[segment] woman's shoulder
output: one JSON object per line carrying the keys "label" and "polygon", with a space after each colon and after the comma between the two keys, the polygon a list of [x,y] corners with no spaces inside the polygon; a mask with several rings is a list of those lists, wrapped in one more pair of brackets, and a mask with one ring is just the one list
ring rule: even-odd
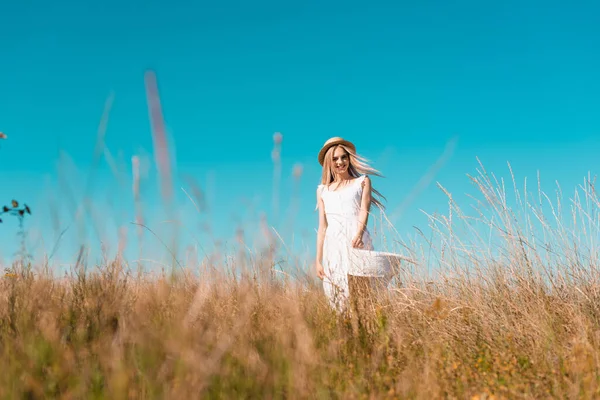
{"label": "woman's shoulder", "polygon": [[318,209],[319,205],[319,203],[323,197],[323,190],[325,186],[326,185],[320,184],[318,185],[317,186],[316,194],[317,196],[317,203],[315,207],[315,211]]}
{"label": "woman's shoulder", "polygon": [[361,190],[365,188],[366,187],[370,187],[371,183],[370,179],[368,175],[365,174],[355,179],[359,182],[356,184],[360,186]]}

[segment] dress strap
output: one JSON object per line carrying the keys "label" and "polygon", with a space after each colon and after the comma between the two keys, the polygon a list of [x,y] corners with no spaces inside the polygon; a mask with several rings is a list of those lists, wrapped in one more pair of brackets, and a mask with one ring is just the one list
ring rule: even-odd
{"label": "dress strap", "polygon": [[[319,184],[317,187],[318,196],[321,197],[323,193],[323,191],[325,187],[323,184]],[[315,206],[314,212],[318,210],[318,201]]]}

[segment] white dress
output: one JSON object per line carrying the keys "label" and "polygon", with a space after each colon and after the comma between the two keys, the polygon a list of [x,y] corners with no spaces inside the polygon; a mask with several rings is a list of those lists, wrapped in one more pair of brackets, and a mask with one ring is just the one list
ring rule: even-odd
{"label": "white dress", "polygon": [[[326,230],[323,247],[323,264],[325,275],[323,282],[324,291],[332,306],[340,311],[344,308],[349,297],[348,277],[352,248],[351,243],[358,231],[359,225],[359,215],[365,174],[351,181],[345,186],[335,190],[331,190],[324,185],[319,185],[320,195],[324,203],[324,209],[328,225]],[[373,250],[372,240],[369,231],[365,229],[362,237],[364,246],[361,250]]]}

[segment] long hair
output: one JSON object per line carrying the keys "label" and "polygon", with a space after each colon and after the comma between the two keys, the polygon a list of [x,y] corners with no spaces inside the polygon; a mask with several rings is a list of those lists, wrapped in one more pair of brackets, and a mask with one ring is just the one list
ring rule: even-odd
{"label": "long hair", "polygon": [[[349,156],[349,161],[348,172],[352,177],[357,178],[363,175],[373,175],[382,177],[382,174],[377,170],[371,167],[366,159],[356,153],[350,148],[342,144],[330,147],[327,151],[324,157],[322,172],[321,185],[328,186],[335,181],[335,177],[333,165],[333,156],[336,149],[341,146]],[[380,210],[386,209],[382,202],[385,198],[382,194],[373,188],[371,184],[372,199],[372,203],[376,205]]]}

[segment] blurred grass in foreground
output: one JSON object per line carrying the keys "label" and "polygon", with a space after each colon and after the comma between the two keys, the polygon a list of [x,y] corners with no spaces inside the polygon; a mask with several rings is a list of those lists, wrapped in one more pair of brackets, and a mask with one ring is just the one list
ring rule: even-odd
{"label": "blurred grass in foreground", "polygon": [[[329,307],[319,285],[308,275],[276,274],[276,255],[267,251],[240,270],[233,261],[225,268],[206,263],[154,276],[128,270],[119,259],[88,271],[81,262],[63,279],[54,278],[46,267],[36,268],[15,264],[0,281],[0,398],[15,398],[475,398],[593,398],[600,395],[600,293],[597,243],[600,204],[591,179],[577,189],[566,215],[560,198],[554,203],[540,190],[537,199],[544,199],[553,219],[545,217],[540,203],[526,192],[515,191],[515,205],[511,207],[504,184],[484,171],[472,179],[484,200],[476,200],[475,216],[468,216],[449,198],[449,216],[431,216],[432,235],[425,236],[427,245],[406,247],[419,262],[422,270],[404,270],[382,300],[372,305],[373,324],[367,329],[354,317],[337,316]],[[428,274],[435,266],[435,278]]]}
{"label": "blurred grass in foreground", "polygon": [[[223,266],[204,261],[180,265],[172,271],[153,275],[132,271],[120,257],[90,270],[80,261],[64,279],[52,276],[47,258],[31,265],[15,263],[0,280],[0,398],[53,398],[234,398],[419,398],[597,398],[600,394],[600,285],[598,241],[600,230],[600,203],[593,180],[587,179],[565,203],[559,186],[555,202],[538,187],[536,194],[518,190],[513,177],[514,198],[504,181],[481,169],[479,176],[470,178],[482,198],[476,198],[470,215],[461,210],[448,191],[448,215],[429,215],[431,233],[421,233],[419,242],[401,243],[392,237],[383,242],[399,247],[419,263],[418,267],[407,266],[382,300],[372,305],[373,324],[367,329],[354,317],[338,316],[330,309],[318,283],[304,271],[278,270],[276,239],[265,224],[261,225],[269,247],[237,266],[234,256]],[[164,148],[164,132],[157,100],[150,102],[157,143]],[[171,182],[167,151],[156,152],[163,180]],[[135,158],[133,192],[139,202],[139,159]],[[136,204],[136,222],[143,221],[140,204]]]}
{"label": "blurred grass in foreground", "polygon": [[62,281],[21,269],[5,276],[0,285],[0,397],[5,398],[274,398],[467,398],[493,393],[497,398],[592,398],[600,393],[598,362],[600,358],[600,296],[596,287],[565,287],[553,295],[539,281],[522,277],[507,285],[507,275],[500,270],[483,284],[460,279],[435,285],[413,285],[393,291],[390,298],[376,307],[376,329],[368,331],[351,319],[334,315],[317,287],[276,281],[212,276],[212,283],[192,276],[157,277],[127,276],[116,262],[89,274],[80,273]]}

